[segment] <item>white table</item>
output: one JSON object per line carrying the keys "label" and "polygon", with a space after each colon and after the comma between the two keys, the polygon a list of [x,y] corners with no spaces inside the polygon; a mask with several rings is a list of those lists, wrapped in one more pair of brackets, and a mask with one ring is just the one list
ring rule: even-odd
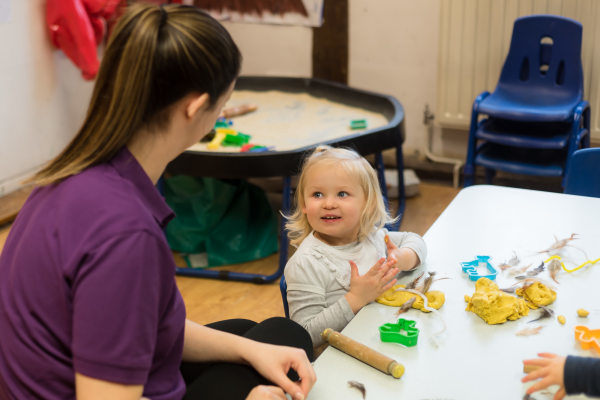
{"label": "white table", "polygon": [[[571,243],[584,250],[592,260],[600,257],[600,199],[495,186],[479,185],[462,190],[424,236],[429,251],[427,268],[452,279],[436,281],[431,289],[445,292],[446,302],[440,311],[448,327],[437,348],[429,339],[442,326],[438,317],[412,309],[402,317],[415,320],[420,331],[418,345],[410,348],[379,341],[378,325],[396,321],[396,308],[374,303],[362,309],[342,333],[402,363],[406,368],[405,374],[398,380],[364,364],[330,346],[314,363],[318,380],[308,399],[360,399],[362,395],[355,389],[349,388],[347,382],[352,379],[366,385],[367,399],[421,399],[426,400],[521,399],[529,384],[522,384],[522,359],[535,357],[538,352],[595,356],[596,352],[583,350],[574,339],[574,325],[585,325],[593,329],[600,329],[600,264],[569,274],[561,271],[558,277],[557,300],[549,307],[568,318],[563,327],[554,318],[538,321],[544,327],[538,336],[515,336],[516,331],[539,324],[527,322],[537,317],[538,311],[531,311],[528,316],[499,325],[488,325],[475,314],[465,311],[464,295],[473,295],[474,285],[460,269],[459,262],[474,260],[476,255],[489,255],[494,266],[509,259],[515,251],[522,259],[521,265],[538,263],[549,256],[535,252],[548,248],[554,241],[554,234],[560,239],[577,232],[581,238]],[[567,248],[562,255],[576,261],[587,260],[580,250]],[[587,319],[576,317],[576,310],[583,307],[592,312]],[[495,280],[503,287],[515,281],[502,274]],[[551,399],[555,388],[550,393],[533,395],[535,399]]]}

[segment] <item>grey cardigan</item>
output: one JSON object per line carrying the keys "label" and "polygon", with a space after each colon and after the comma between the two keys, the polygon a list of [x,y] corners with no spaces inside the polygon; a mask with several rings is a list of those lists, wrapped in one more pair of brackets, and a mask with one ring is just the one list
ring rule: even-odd
{"label": "grey cardigan", "polygon": [[386,249],[384,238],[387,233],[396,246],[409,248],[416,252],[420,262],[416,268],[408,272],[400,272],[398,278],[400,283],[420,274],[426,255],[426,246],[424,241],[418,234],[407,232],[388,232],[385,228],[373,232],[363,241],[341,246],[330,246],[317,239],[313,233],[306,237],[286,265],[284,273],[287,284],[287,297],[291,319],[303,326],[309,333],[315,347],[323,343],[320,334],[324,329],[329,328],[339,331],[345,327],[354,316],[354,314],[344,296],[350,290],[350,259],[356,263],[361,275],[368,271],[381,257],[386,257]]}

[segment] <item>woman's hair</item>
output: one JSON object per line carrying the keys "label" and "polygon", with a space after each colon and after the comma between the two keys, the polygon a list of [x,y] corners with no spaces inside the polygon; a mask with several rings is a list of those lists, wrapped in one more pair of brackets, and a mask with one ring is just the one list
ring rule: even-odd
{"label": "woman's hair", "polygon": [[39,185],[45,185],[58,182],[91,166],[108,161],[124,146],[130,141],[136,131],[143,128],[152,131],[165,127],[169,121],[172,105],[190,93],[209,94],[209,106],[213,107],[238,76],[241,63],[241,55],[230,35],[221,24],[207,14],[192,6],[178,5],[157,6],[146,4],[132,4],[120,19],[112,32],[103,57],[85,120],[77,134],[62,152],[29,180]]}
{"label": "woman's hair", "polygon": [[343,148],[335,148],[328,146],[318,146],[304,161],[294,197],[294,211],[288,218],[286,225],[291,244],[298,245],[312,230],[305,213],[301,210],[305,207],[304,194],[307,184],[307,175],[309,170],[317,165],[325,165],[334,168],[341,168],[349,175],[357,178],[365,196],[365,206],[361,214],[357,240],[362,240],[374,230],[382,227],[387,223],[396,221],[390,217],[386,209],[376,172],[368,161],[352,150]]}

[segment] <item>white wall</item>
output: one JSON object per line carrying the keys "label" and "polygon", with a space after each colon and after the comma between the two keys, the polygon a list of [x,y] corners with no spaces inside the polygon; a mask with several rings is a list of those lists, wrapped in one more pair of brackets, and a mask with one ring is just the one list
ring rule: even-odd
{"label": "white wall", "polygon": [[44,14],[45,0],[5,0],[10,10],[8,20],[0,22],[0,48],[2,52],[0,59],[0,87],[3,91],[0,95],[0,195],[18,188],[22,180],[58,153],[75,133],[84,116],[91,92],[92,85],[82,79],[79,72],[62,53],[52,48],[46,32]]}
{"label": "white wall", "polygon": [[[356,87],[392,95],[402,103],[406,114],[405,122],[406,136],[404,151],[410,153],[424,148],[427,129],[422,123],[425,104],[435,113],[437,82],[440,0],[349,0],[349,85]],[[309,28],[229,23],[224,24],[238,43],[244,57],[242,74],[301,76],[311,76],[312,60],[312,32]],[[466,133],[462,131],[441,133],[436,127],[434,150],[441,153],[463,157],[466,146]]]}
{"label": "white wall", "polygon": [[312,76],[312,29],[307,27],[266,25],[226,22],[222,24],[228,29],[243,55],[242,75],[256,75],[306,77]]}
{"label": "white wall", "polygon": [[[44,20],[45,0],[10,0],[11,16],[9,22],[0,22],[0,44],[4,53],[0,60],[0,83],[3,91],[0,97],[0,118],[2,129],[0,137],[0,195],[16,188],[22,179],[58,153],[75,133],[84,116],[93,85],[82,79],[79,72],[60,51],[52,49],[46,34]],[[349,85],[392,95],[403,104],[406,114],[406,139],[404,147],[406,154],[422,148],[427,131],[422,122],[424,105],[428,103],[434,114],[436,97],[440,0],[349,0]],[[298,27],[233,23],[224,23],[241,49],[244,59],[242,73],[248,75],[310,76],[312,68],[312,29],[305,27]],[[466,132],[436,132],[435,150],[440,153],[463,156],[466,148]]]}
{"label": "white wall", "polygon": [[405,110],[405,122],[406,138],[403,149],[406,154],[424,147],[427,131],[422,122],[425,103],[435,112],[437,72],[440,0],[422,0],[418,1],[406,0],[350,0],[349,35],[349,85],[392,95],[400,101]]}

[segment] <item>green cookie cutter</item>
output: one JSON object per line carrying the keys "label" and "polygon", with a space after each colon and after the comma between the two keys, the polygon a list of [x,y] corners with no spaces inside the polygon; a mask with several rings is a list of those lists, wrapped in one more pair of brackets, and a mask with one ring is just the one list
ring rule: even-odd
{"label": "green cookie cutter", "polygon": [[400,318],[396,324],[392,323],[387,323],[379,327],[381,341],[386,342],[393,342],[401,344],[408,347],[415,346],[417,343],[419,333],[419,329],[415,327],[416,321]]}

